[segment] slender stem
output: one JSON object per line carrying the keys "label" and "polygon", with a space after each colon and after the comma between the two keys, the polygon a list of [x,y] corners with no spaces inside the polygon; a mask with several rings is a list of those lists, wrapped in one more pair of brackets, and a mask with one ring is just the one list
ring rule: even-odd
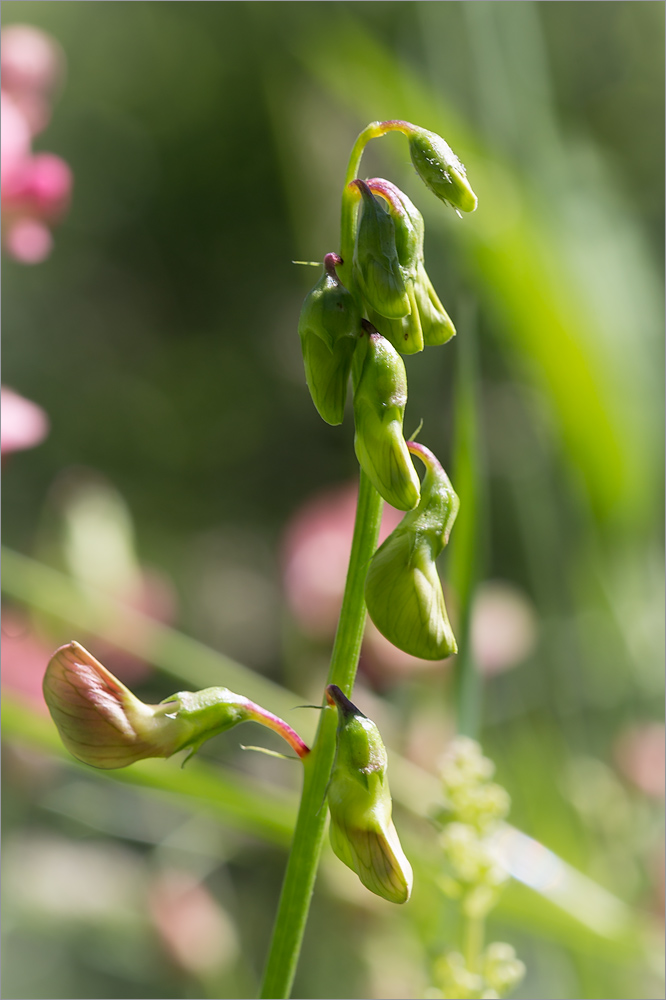
{"label": "slender stem", "polygon": [[[334,757],[337,712],[329,707],[324,707],[312,751],[304,759],[304,782],[300,807],[276,918],[271,945],[260,996],[266,1000],[284,1000],[289,997],[298,960],[324,837],[326,816],[325,797]],[[327,682],[337,684],[347,696],[352,692],[364,630],[366,613],[364,586],[368,565],[377,545],[383,501],[361,470],[354,535],[344,595]]]}
{"label": "slender stem", "polygon": [[295,751],[302,760],[310,753],[309,748],[294,729],[282,719],[253,702],[247,701],[246,709],[250,717],[255,721],[279,734]]}
{"label": "slender stem", "polygon": [[484,933],[484,918],[468,916],[464,918],[463,937],[463,952],[467,967],[469,971],[474,973],[478,971],[479,961],[483,947]]}

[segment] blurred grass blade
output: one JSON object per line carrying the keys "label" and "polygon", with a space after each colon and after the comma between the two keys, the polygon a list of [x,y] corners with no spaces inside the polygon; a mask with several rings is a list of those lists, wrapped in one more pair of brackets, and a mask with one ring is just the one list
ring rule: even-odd
{"label": "blurred grass blade", "polygon": [[287,845],[290,839],[296,814],[296,800],[289,792],[276,790],[276,786],[263,784],[251,777],[232,773],[222,765],[211,766],[198,759],[190,760],[185,768],[181,766],[182,754],[169,761],[147,760],[113,772],[96,770],[80,763],[67,753],[51,720],[9,694],[3,694],[2,723],[3,737],[51,753],[69,766],[101,780],[112,780],[176,797],[197,809],[215,815],[231,826],[280,845]]}
{"label": "blurred grass blade", "polygon": [[470,300],[464,300],[459,310],[458,335],[455,343],[457,367],[456,371],[453,457],[451,474],[454,487],[460,499],[460,508],[456,525],[451,537],[447,576],[459,602],[458,655],[455,662],[454,675],[456,710],[458,733],[477,739],[482,713],[482,688],[480,675],[473,660],[470,639],[471,606],[481,570],[483,537],[480,463],[481,447],[479,434],[477,377],[476,308]]}
{"label": "blurred grass blade", "polygon": [[[239,692],[283,718],[302,700],[254,671],[195,640],[135,610],[112,599],[90,586],[78,583],[58,571],[14,551],[2,548],[2,589],[4,593],[36,610],[52,616],[73,627],[98,636],[153,664],[166,673],[197,688],[222,685]],[[317,721],[308,718],[309,713],[303,713],[298,726],[308,734],[314,730]]]}

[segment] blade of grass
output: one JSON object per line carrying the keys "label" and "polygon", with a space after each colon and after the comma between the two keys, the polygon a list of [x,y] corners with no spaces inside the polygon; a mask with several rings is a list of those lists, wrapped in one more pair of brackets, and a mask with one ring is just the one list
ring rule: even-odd
{"label": "blade of grass", "polygon": [[215,815],[231,826],[280,845],[289,844],[296,813],[296,801],[292,794],[260,782],[251,777],[232,773],[221,765],[212,766],[194,758],[183,769],[179,760],[144,760],[126,768],[109,771],[93,769],[77,761],[66,752],[51,720],[10,694],[3,694],[2,725],[4,738],[48,752],[68,766],[103,780],[111,780],[139,787],[184,800],[192,807]]}
{"label": "blade of grass", "polygon": [[479,734],[482,710],[482,689],[480,675],[474,663],[470,641],[471,606],[481,567],[482,534],[480,456],[480,438],[478,425],[477,358],[475,309],[471,301],[464,299],[458,311],[459,335],[456,339],[456,363],[454,435],[452,481],[460,500],[460,509],[451,539],[448,567],[448,577],[459,602],[458,652],[454,669],[454,684],[458,733],[477,739]]}
{"label": "blade of grass", "polygon": [[[213,650],[194,639],[114,600],[92,587],[79,584],[60,572],[14,551],[2,548],[2,589],[4,593],[34,609],[54,617],[75,628],[102,638],[127,651],[144,659],[178,680],[199,688],[222,685],[240,693],[283,718],[302,700],[254,671]],[[307,743],[316,723],[304,712],[298,726]]]}

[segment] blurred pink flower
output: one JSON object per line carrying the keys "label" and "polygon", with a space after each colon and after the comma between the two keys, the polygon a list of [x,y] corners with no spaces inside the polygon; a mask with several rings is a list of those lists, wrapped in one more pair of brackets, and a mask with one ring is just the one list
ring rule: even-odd
{"label": "blurred pink flower", "polygon": [[511,584],[501,581],[489,581],[478,588],[473,602],[471,624],[471,644],[474,658],[481,673],[489,677],[515,667],[527,658],[534,649],[537,641],[537,624],[533,606],[525,595]]}
{"label": "blurred pink flower", "polygon": [[40,443],[48,435],[49,423],[46,414],[37,404],[26,399],[8,387],[2,387],[1,402],[0,449],[3,455],[33,447]]}
{"label": "blurred pink flower", "polygon": [[[316,638],[327,639],[334,635],[343,594],[354,526],[357,492],[357,485],[353,483],[328,489],[307,501],[296,513],[286,529],[283,546],[284,581],[289,608],[303,631]],[[399,522],[402,515],[392,507],[385,505],[380,540],[384,539]]]}
{"label": "blurred pink flower", "polygon": [[48,124],[51,115],[50,96],[63,79],[65,60],[61,48],[52,38],[40,30],[28,25],[12,25],[2,29],[1,60],[2,88],[16,102],[32,136],[38,133]]}
{"label": "blurred pink flower", "polygon": [[3,610],[2,623],[2,685],[3,691],[9,690],[18,695],[42,713],[48,714],[48,710],[43,698],[42,685],[45,667],[51,654],[51,648],[41,637],[36,634],[29,619],[15,609]]}
{"label": "blurred pink flower", "polygon": [[166,949],[176,964],[191,974],[203,976],[218,972],[236,958],[238,951],[238,943],[232,921],[204,885],[187,872],[169,868],[158,875],[151,888],[149,900],[150,912],[155,926]]}
{"label": "blurred pink flower", "polygon": [[[283,544],[283,575],[288,606],[300,628],[308,635],[316,639],[329,640],[334,636],[343,595],[354,525],[357,495],[357,483],[352,483],[325,490],[308,501],[298,510],[287,527]],[[376,686],[416,670],[429,670],[442,667],[444,661],[429,661],[418,659],[396,648],[378,632],[368,619],[363,648],[361,666]],[[385,503],[379,539],[381,543],[398,524],[404,514]]]}
{"label": "blurred pink flower", "polygon": [[47,257],[52,247],[50,227],[61,218],[68,206],[72,187],[72,175],[69,167],[61,158],[49,153],[32,154],[32,138],[46,126],[50,116],[50,92],[62,74],[63,57],[55,42],[42,32],[30,27],[17,25],[2,30],[2,71],[1,106],[2,120],[1,160],[1,189],[3,244],[12,256],[23,263],[38,263]]}
{"label": "blurred pink flower", "polygon": [[615,745],[614,752],[616,761],[621,772],[628,779],[647,796],[654,798],[663,798],[665,793],[666,766],[665,761],[666,738],[664,725],[660,723],[644,723],[631,726],[621,733]]}

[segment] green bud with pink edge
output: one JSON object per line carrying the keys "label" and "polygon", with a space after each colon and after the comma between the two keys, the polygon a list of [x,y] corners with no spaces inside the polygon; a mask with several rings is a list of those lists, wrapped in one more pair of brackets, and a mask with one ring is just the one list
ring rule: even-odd
{"label": "green bud with pink edge", "polygon": [[308,294],[302,308],[298,326],[304,361],[306,379],[314,404],[322,418],[331,425],[340,424],[343,419],[353,353],[360,331],[360,312],[352,295],[341,283],[334,268],[342,262],[338,254],[328,253],[324,259],[324,274]]}
{"label": "green bud with pink edge", "polygon": [[376,198],[364,180],[356,179],[352,183],[360,193],[362,201],[356,235],[352,266],[352,276],[357,289],[367,307],[376,311],[379,315],[390,318],[399,318],[408,314],[411,308],[397,252],[395,225],[385,206],[385,202]]}
{"label": "green bud with pink edge", "polygon": [[179,692],[157,705],[145,704],[77,642],[70,642],[57,650],[49,661],[43,683],[44,698],[65,746],[78,760],[98,768],[111,769],[123,767],[146,758],[166,758],[188,747],[193,753],[207,740],[244,721],[256,721],[280,733],[302,758],[309,752],[307,746],[287,724],[251,701],[222,687],[215,687],[196,692]]}
{"label": "green bud with pink edge", "polygon": [[424,346],[437,346],[445,343],[455,335],[455,328],[434,289],[426,271],[424,259],[424,224],[422,215],[407,195],[391,182],[381,178],[372,178],[367,182],[372,192],[384,199],[395,226],[397,251],[410,302],[411,312],[401,319],[380,319],[370,311],[370,319],[401,354],[410,354],[422,350]]}
{"label": "green bud with pink edge", "polygon": [[340,860],[356,873],[363,884],[372,892],[392,902],[403,903],[409,899],[413,880],[412,869],[402,849],[392,818],[392,804],[387,777],[387,754],[377,726],[354,706],[337,685],[329,685],[326,689],[327,704],[337,707],[338,717],[335,759],[327,793],[330,815],[330,841],[334,852]]}
{"label": "green bud with pink edge", "polygon": [[403,420],[407,397],[407,383],[404,362],[388,340],[381,336],[367,320],[362,320],[364,334],[358,344],[352,366],[352,376],[354,392],[355,450],[360,465],[384,500],[400,510],[411,510],[419,501],[419,480],[411,460],[403,434]]}
{"label": "green bud with pink edge", "polygon": [[443,659],[458,651],[449,620],[435,560],[446,544],[459,507],[459,501],[446,474],[434,454],[422,445],[411,441],[406,447],[424,462],[426,469],[418,507],[408,513],[374,554],[366,579],[365,593],[368,612],[377,629],[396,647],[416,657],[429,660]]}

